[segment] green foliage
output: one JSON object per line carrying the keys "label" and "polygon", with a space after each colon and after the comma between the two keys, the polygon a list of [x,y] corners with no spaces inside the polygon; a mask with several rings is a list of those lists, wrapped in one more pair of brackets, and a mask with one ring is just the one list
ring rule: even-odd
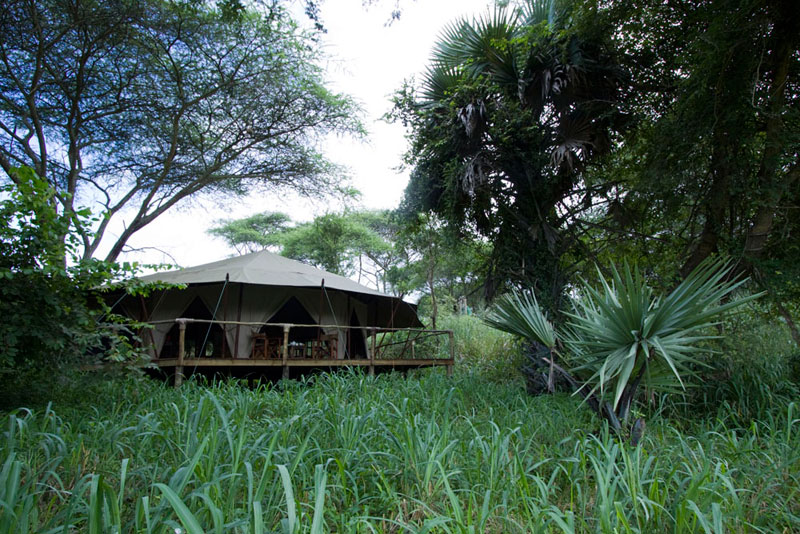
{"label": "green foliage", "polygon": [[724,335],[709,346],[715,351],[703,359],[704,365],[696,370],[702,383],[690,389],[685,403],[676,403],[673,414],[677,419],[699,413],[708,414],[713,417],[722,417],[730,424],[746,427],[756,420],[771,412],[774,407],[787,404],[800,396],[800,353],[785,324],[777,321],[767,312],[769,302],[756,301],[737,314],[729,316],[723,321],[720,327]]}
{"label": "green foliage", "polygon": [[66,269],[65,264],[74,239],[65,243],[62,237],[71,227],[71,218],[59,214],[55,207],[55,191],[44,181],[38,178],[30,168],[14,169],[17,186],[4,186],[0,193],[7,197],[0,205],[0,241],[3,251],[0,261],[0,333],[0,368],[24,369],[39,365],[48,360],[56,362],[81,351],[80,332],[89,330],[92,320],[83,291],[102,278],[95,276],[96,272],[84,265]]}
{"label": "green foliage", "polygon": [[396,238],[396,247],[399,252],[399,261],[388,270],[391,281],[405,293],[420,291],[425,294],[420,300],[420,311],[430,317],[432,326],[436,328],[440,309],[445,311],[448,306],[456,307],[459,299],[463,299],[475,306],[481,299],[474,294],[480,289],[482,266],[491,253],[492,245],[465,232],[456,231],[437,216],[429,212],[416,214],[413,218],[403,217],[403,224]]}
{"label": "green foliage", "polygon": [[271,247],[278,247],[281,243],[281,236],[289,227],[291,220],[289,215],[279,212],[264,212],[240,219],[220,221],[220,225],[209,230],[209,234],[223,239],[239,253],[253,252]]}
{"label": "green foliage", "polygon": [[[626,424],[639,386],[651,391],[676,391],[685,387],[684,382],[695,375],[698,354],[711,350],[703,342],[717,338],[711,327],[718,326],[722,314],[760,296],[756,294],[733,300],[730,295],[746,281],[731,281],[732,266],[709,261],[698,267],[667,295],[655,296],[641,272],[625,264],[621,272],[612,265],[610,282],[597,270],[602,289],[596,289],[585,282],[579,287],[580,297],[575,299],[561,336],[565,351],[563,359],[571,374],[568,378],[599,412],[610,418],[615,427]],[[502,330],[542,344],[550,349],[551,375],[554,371],[553,360],[557,337],[534,297],[521,298],[515,294],[505,298],[487,319],[489,324]],[[614,413],[607,412],[606,403]]]}
{"label": "green foliage", "polygon": [[460,372],[451,380],[438,373],[422,373],[411,380],[392,374],[371,379],[357,373],[320,376],[309,382],[247,388],[235,383],[202,385],[189,381],[179,390],[146,381],[116,381],[85,390],[72,402],[3,414],[0,460],[0,532],[20,534],[49,531],[169,533],[183,532],[553,532],[603,533],[792,532],[800,527],[796,513],[800,484],[800,427],[796,403],[778,403],[746,427],[725,424],[725,409],[718,419],[683,419],[681,431],[666,420],[654,418],[642,447],[629,447],[601,429],[592,434],[573,430],[598,424],[568,396],[525,397],[518,385],[484,380],[479,375]]}
{"label": "green foliage", "polygon": [[398,230],[389,211],[345,211],[341,213],[329,213],[316,217],[311,222],[293,223],[288,215],[277,212],[266,212],[238,220],[221,221],[220,226],[212,229],[208,233],[222,238],[240,253],[257,251],[269,248],[276,249],[283,255],[340,275],[354,276],[386,291],[391,286],[387,272],[395,263],[394,241]]}
{"label": "green foliage", "polygon": [[316,217],[311,222],[298,224],[284,235],[282,242],[282,255],[308,263],[337,274],[348,276],[358,272],[358,264],[361,257],[375,256],[392,246],[364,222],[363,217],[355,213],[329,214]]}
{"label": "green foliage", "polygon": [[66,369],[78,363],[104,356],[117,360],[129,359],[138,355],[132,344],[133,335],[129,324],[113,314],[109,314],[101,295],[101,286],[119,277],[130,274],[134,266],[119,266],[96,260],[80,260],[78,256],[80,241],[76,227],[87,224],[89,210],[78,210],[68,216],[58,211],[57,191],[35,174],[29,167],[14,169],[14,184],[0,187],[0,195],[5,197],[0,203],[0,244],[3,250],[0,262],[0,371],[4,376],[4,398],[22,393],[35,395],[43,381],[51,389],[54,374],[63,375]]}
{"label": "green foliage", "polygon": [[473,294],[479,282],[477,272],[491,249],[490,245],[455,233],[434,216],[421,214],[414,220],[404,219],[394,212],[365,210],[323,214],[308,222],[292,223],[287,214],[270,212],[254,215],[240,220],[224,221],[208,233],[224,239],[241,253],[271,248],[286,256],[340,275],[348,276],[382,291],[402,296],[421,291],[427,294],[424,308],[430,306],[432,319],[438,314],[437,298],[447,298],[454,301],[460,297]]}
{"label": "green foliage", "polygon": [[[732,267],[715,261],[703,263],[667,295],[655,297],[640,271],[625,265],[622,273],[612,266],[612,279],[610,283],[601,274],[602,291],[583,285],[584,297],[576,301],[576,311],[569,314],[572,334],[568,344],[576,357],[584,362],[581,368],[590,370],[593,374],[589,379],[603,393],[606,388],[613,390],[613,408],[617,410],[624,395],[629,406],[638,383],[651,390],[673,390],[676,383],[683,387],[683,381],[692,375],[691,365],[697,362],[696,355],[704,350],[701,343],[717,336],[709,332],[718,324],[722,314],[762,295],[753,295],[738,299],[730,299],[731,294],[746,281],[731,282]],[[622,413],[627,414],[628,406],[622,406]]]}
{"label": "green foliage", "polygon": [[551,350],[556,347],[557,340],[556,333],[552,324],[548,319],[545,312],[540,307],[533,293],[523,293],[513,292],[502,296],[495,302],[492,310],[487,316],[485,320],[488,325],[499,330],[539,343]]}
{"label": "green foliage", "polygon": [[800,145],[800,16],[795,3],[728,0],[692,4],[691,9],[654,0],[636,0],[628,2],[583,2],[575,23],[590,31],[613,35],[619,59],[631,76],[632,90],[624,105],[636,125],[625,134],[615,154],[593,170],[588,178],[616,190],[607,204],[599,207],[593,231],[586,235],[586,247],[613,258],[625,255],[642,257],[658,275],[679,270],[684,276],[705,258],[716,253],[740,259],[740,268],[771,294],[769,299],[796,314],[798,253],[797,210],[800,205],[800,169],[796,158]]}
{"label": "green foliage", "polygon": [[[478,315],[464,315],[444,314],[441,318],[439,324],[440,328],[454,331],[456,362],[456,368],[462,372],[474,375],[482,380],[503,383],[517,382],[512,377],[523,377],[518,373],[521,366],[521,353],[518,341],[514,336],[500,331],[487,325]],[[441,354],[442,357],[449,357],[449,354]]]}
{"label": "green foliage", "polygon": [[[581,181],[586,166],[610,148],[610,137],[622,124],[616,109],[619,96],[619,77],[607,38],[571,27],[569,14],[538,8],[532,3],[529,8],[499,9],[471,20],[459,20],[444,29],[434,51],[434,55],[419,87],[408,84],[396,95],[394,116],[410,129],[411,147],[407,160],[414,166],[401,208],[411,217],[430,212],[470,239],[492,242],[493,253],[483,260],[484,294],[489,300],[506,285],[541,285],[540,297],[549,309],[557,309],[567,280],[562,259],[575,243],[573,222],[593,194]],[[562,207],[569,204],[569,215]]]}
{"label": "green foliage", "polygon": [[[315,33],[302,30],[283,2],[262,1],[186,2],[164,1],[64,3],[56,0],[9,0],[0,19],[0,54],[5,59],[0,66],[0,165],[7,174],[16,165],[29,165],[58,192],[55,198],[62,212],[72,215],[79,205],[89,205],[102,217],[85,228],[78,228],[82,258],[94,257],[101,249],[109,250],[106,259],[114,262],[131,236],[178,203],[201,194],[241,195],[254,190],[274,194],[292,191],[317,197],[341,193],[339,172],[316,148],[319,140],[330,133],[360,136],[363,132],[355,102],[325,87]],[[125,227],[117,236],[107,232],[110,222],[126,213]]]}

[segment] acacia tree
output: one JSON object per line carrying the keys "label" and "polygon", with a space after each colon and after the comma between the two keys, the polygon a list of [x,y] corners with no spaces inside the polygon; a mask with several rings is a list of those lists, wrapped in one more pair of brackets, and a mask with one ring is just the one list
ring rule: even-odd
{"label": "acacia tree", "polygon": [[620,124],[616,105],[620,97],[619,73],[602,36],[578,33],[569,27],[569,12],[558,12],[553,2],[526,2],[521,8],[497,11],[473,20],[461,20],[446,28],[434,51],[433,59],[420,88],[406,87],[396,98],[395,117],[410,128],[412,144],[408,158],[414,168],[404,201],[404,209],[411,214],[431,211],[456,228],[459,233],[472,233],[493,243],[493,252],[486,270],[485,296],[490,300],[505,281],[540,285],[548,307],[557,307],[566,280],[561,264],[562,256],[576,243],[571,226],[575,209],[590,207],[596,191],[581,179],[587,164],[610,148],[610,137]]}
{"label": "acacia tree", "polygon": [[291,217],[287,214],[280,212],[266,212],[256,214],[240,219],[221,221],[219,226],[209,229],[209,234],[223,239],[240,254],[252,253],[274,247],[280,247],[283,234],[291,228]]}
{"label": "acacia tree", "polygon": [[211,229],[208,233],[222,238],[239,253],[252,252],[268,249],[273,249],[286,256],[340,275],[357,277],[359,282],[364,281],[387,291],[385,273],[392,261],[392,234],[388,211],[373,211],[354,212],[346,211],[342,213],[329,213],[315,217],[311,222],[293,223],[289,215],[278,212],[267,212],[236,220],[224,220],[216,227]]}
{"label": "acacia tree", "polygon": [[[314,58],[319,54],[312,35],[301,31],[278,0],[254,2],[246,9],[236,0],[223,0],[217,4],[151,0],[96,2],[64,2],[53,0],[13,0],[6,3],[0,17],[0,165],[13,182],[13,167],[28,164],[58,192],[54,200],[60,212],[72,217],[80,205],[100,203],[99,219],[93,228],[75,227],[81,234],[84,258],[104,252],[107,260],[116,260],[130,237],[179,202],[199,193],[243,194],[256,185],[268,193],[283,188],[316,195],[331,192],[335,187],[333,168],[315,148],[316,142],[327,133],[361,133],[356,107],[349,99],[326,89]],[[125,216],[124,229],[116,236],[108,232],[111,221]]]}
{"label": "acacia tree", "polygon": [[480,264],[491,251],[488,243],[473,240],[464,235],[457,235],[440,220],[430,214],[420,214],[413,222],[385,209],[323,214],[308,222],[294,224],[287,214],[268,212],[236,220],[225,220],[208,232],[223,239],[240,253],[270,249],[287,257],[342,275],[351,277],[359,282],[400,297],[419,291],[427,294],[431,300],[432,321],[435,325],[441,293],[454,298],[473,295],[479,285]]}
{"label": "acacia tree", "polygon": [[414,220],[406,219],[395,239],[396,261],[388,274],[395,286],[408,293],[421,291],[429,300],[431,326],[435,328],[445,296],[452,303],[463,297],[475,302],[474,296],[481,288],[482,266],[491,255],[492,247],[485,241],[473,239],[470,234],[458,232],[432,213],[419,213]]}

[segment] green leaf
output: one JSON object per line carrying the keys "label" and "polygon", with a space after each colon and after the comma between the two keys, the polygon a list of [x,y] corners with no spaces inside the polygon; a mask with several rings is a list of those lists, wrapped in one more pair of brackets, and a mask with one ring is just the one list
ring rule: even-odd
{"label": "green leaf", "polygon": [[172,488],[162,483],[156,483],[155,487],[159,489],[172,507],[188,534],[204,534],[204,531],[199,522],[186,505]]}

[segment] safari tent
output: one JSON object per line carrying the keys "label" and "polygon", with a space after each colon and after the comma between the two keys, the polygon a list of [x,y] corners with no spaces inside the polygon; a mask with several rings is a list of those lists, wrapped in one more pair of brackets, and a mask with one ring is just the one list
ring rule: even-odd
{"label": "safari tent", "polygon": [[[153,326],[141,336],[155,359],[177,358],[181,343],[185,358],[214,358],[241,360],[287,358],[282,346],[288,341],[289,357],[311,357],[344,360],[374,357],[374,344],[370,345],[369,336],[377,330],[422,328],[414,305],[359,284],[354,281],[266,251],[262,251],[189,268],[141,277],[141,281],[180,284],[184,288],[170,288],[156,291],[147,298],[127,296],[118,302],[114,310]],[[179,340],[181,328],[186,330]]]}

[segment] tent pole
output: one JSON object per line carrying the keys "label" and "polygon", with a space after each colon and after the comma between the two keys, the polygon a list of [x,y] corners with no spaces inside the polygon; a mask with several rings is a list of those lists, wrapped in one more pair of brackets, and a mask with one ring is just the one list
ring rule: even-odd
{"label": "tent pole", "polygon": [[240,283],[239,286],[239,291],[237,311],[237,323],[235,333],[234,347],[234,351],[233,358],[238,358],[239,349],[240,325],[241,320],[243,289],[244,284]]}
{"label": "tent pole", "polygon": [[178,360],[175,370],[174,379],[174,386],[177,390],[182,384],[183,380],[183,367],[185,352],[185,341],[186,321],[178,319],[179,331]]}
{"label": "tent pole", "polygon": [[282,363],[283,367],[282,372],[282,378],[286,380],[289,379],[288,355],[288,351],[289,335],[290,327],[288,324],[284,324],[283,348],[282,353]]}
{"label": "tent pole", "polygon": [[[203,357],[205,352],[206,345],[214,323],[216,319],[216,315],[221,302],[225,293],[225,291],[229,281],[229,275],[227,272],[226,275],[225,280],[211,319],[209,326],[205,335],[198,357]],[[220,356],[224,358],[224,353]],[[223,335],[224,333],[224,327],[223,329]],[[224,347],[224,340],[223,345]]]}

